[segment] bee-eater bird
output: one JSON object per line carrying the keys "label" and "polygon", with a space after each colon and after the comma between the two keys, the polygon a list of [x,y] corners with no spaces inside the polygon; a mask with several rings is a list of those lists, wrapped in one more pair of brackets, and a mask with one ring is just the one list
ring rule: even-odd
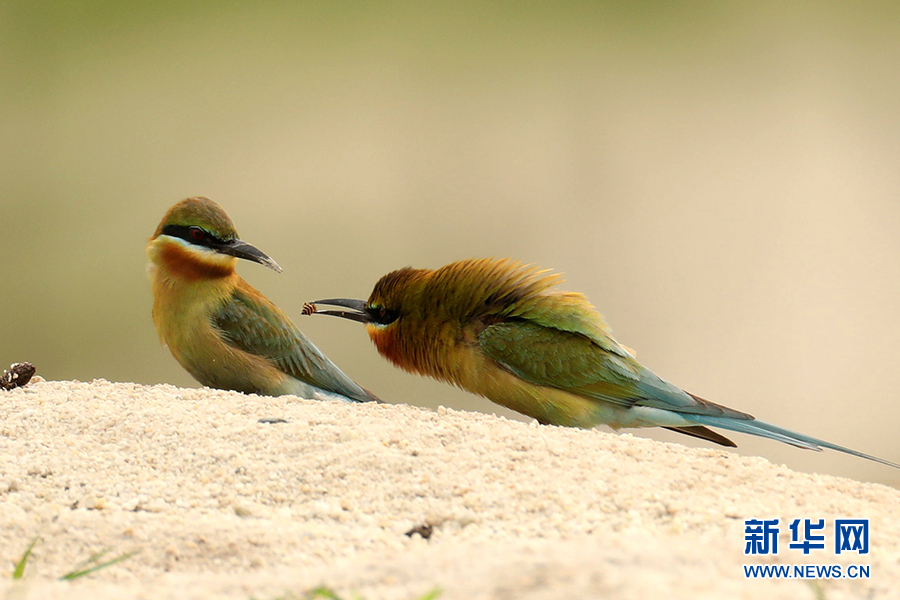
{"label": "bee-eater bird", "polygon": [[[456,262],[435,270],[406,268],[387,274],[378,281],[367,301],[340,298],[321,300],[304,305],[304,314],[327,314],[362,322],[380,354],[402,369],[450,383],[547,424],[589,428],[601,423],[618,428],[659,426],[729,447],[736,444],[707,426],[765,437],[806,449],[832,449],[900,468],[897,464],[755,419],[751,415],[708,401],[687,392],[652,373],[635,359],[634,353],[614,339],[606,322],[582,294],[555,290],[561,276],[508,260],[475,259]],[[318,311],[316,303],[349,309]]]}
{"label": "bee-eater bird", "polygon": [[348,377],[308,340],[282,311],[235,272],[238,258],[257,262],[281,273],[281,267],[262,251],[239,239],[231,219],[220,206],[207,198],[195,197],[180,201],[166,213],[148,244],[149,272],[154,300],[152,315],[159,336],[179,363],[201,384],[209,387],[274,396],[291,394],[307,398],[334,398],[357,401],[370,401],[378,399]]}

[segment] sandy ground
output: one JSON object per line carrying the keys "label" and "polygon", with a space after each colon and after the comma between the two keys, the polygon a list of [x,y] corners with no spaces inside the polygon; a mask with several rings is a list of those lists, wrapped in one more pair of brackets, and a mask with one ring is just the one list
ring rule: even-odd
{"label": "sandy ground", "polygon": [[[0,596],[19,599],[258,599],[298,597],[321,583],[350,598],[413,600],[440,586],[442,599],[715,598],[897,598],[900,585],[900,492],[892,488],[828,476],[808,475],[718,449],[695,449],[624,435],[525,424],[480,414],[389,405],[354,405],[286,397],[266,398],[219,391],[98,382],[37,382],[0,396]],[[870,518],[871,553],[863,556],[788,550],[788,521],[797,518]],[[871,564],[869,580],[746,580],[741,564]],[[781,518],[781,550],[776,557],[744,557],[744,518]],[[104,548],[114,555],[136,551],[135,557],[71,583],[55,579]],[[22,581],[12,582],[12,567],[35,536],[40,536]],[[407,531],[425,524],[434,526],[429,540]],[[288,422],[259,423],[268,417]]]}

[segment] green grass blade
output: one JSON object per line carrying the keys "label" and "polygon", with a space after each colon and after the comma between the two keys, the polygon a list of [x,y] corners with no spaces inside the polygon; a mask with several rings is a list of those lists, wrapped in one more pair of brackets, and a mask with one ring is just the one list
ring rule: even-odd
{"label": "green grass blade", "polygon": [[109,548],[96,552],[88,557],[88,558],[77,564],[73,572],[81,570],[91,565],[98,563],[102,557],[109,553],[110,549]]}
{"label": "green grass blade", "polygon": [[[305,592],[302,599],[299,598],[290,593],[278,597],[272,600],[314,600],[320,599],[329,600],[345,600],[330,588],[326,586],[320,586]],[[438,587],[435,588],[415,600],[434,600],[439,597],[443,591]],[[362,596],[355,592],[352,597],[356,600],[363,600]],[[250,600],[257,600],[252,595]]]}
{"label": "green grass blade", "polygon": [[312,590],[306,594],[307,600],[314,600],[319,598],[323,598],[326,600],[341,600],[333,591],[325,586],[321,586]]}
{"label": "green grass blade", "polygon": [[113,565],[123,561],[137,554],[137,551],[127,553],[104,562],[98,562],[104,555],[108,553],[108,550],[104,550],[93,555],[78,568],[60,577],[60,580],[73,580],[87,575],[96,571]]}
{"label": "green grass blade", "polygon": [[20,580],[24,575],[24,571],[28,560],[34,547],[40,538],[36,536],[29,545],[21,558],[16,565],[12,576],[13,580]]}
{"label": "green grass blade", "polygon": [[418,600],[434,600],[441,595],[442,591],[438,586],[433,589]]}

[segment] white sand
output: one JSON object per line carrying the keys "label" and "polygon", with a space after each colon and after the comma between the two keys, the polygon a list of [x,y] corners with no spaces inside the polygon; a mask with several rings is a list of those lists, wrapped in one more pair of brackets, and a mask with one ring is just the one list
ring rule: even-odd
{"label": "white sand", "polygon": [[[388,405],[362,405],[250,396],[227,392],[100,382],[37,382],[0,395],[0,596],[19,599],[222,598],[269,600],[324,584],[351,598],[412,600],[439,585],[442,599],[711,598],[828,598],[897,598],[900,590],[900,492],[892,488],[828,476],[807,475],[717,449],[693,449],[625,435],[523,424],[481,414]],[[787,522],[795,518],[871,518],[871,554],[862,556],[788,550]],[[742,563],[871,564],[870,580],[745,580]],[[781,551],[777,557],[744,557],[743,518],[782,518]],[[137,556],[72,583],[54,580],[92,554],[109,547],[113,555],[138,550]],[[13,566],[34,536],[41,536],[21,582],[11,582]],[[434,524],[431,539],[404,535],[412,526]],[[260,424],[264,417],[281,417],[288,423]]]}

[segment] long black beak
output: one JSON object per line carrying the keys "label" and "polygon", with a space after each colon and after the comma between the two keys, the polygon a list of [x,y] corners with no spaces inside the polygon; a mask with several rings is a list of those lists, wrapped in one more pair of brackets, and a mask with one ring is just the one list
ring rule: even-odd
{"label": "long black beak", "polygon": [[[330,299],[318,300],[304,305],[304,314],[318,314],[336,316],[368,324],[371,320],[366,310],[367,302],[363,300],[338,298],[339,299]],[[315,306],[321,304],[343,307],[350,309],[349,311],[333,310],[318,311]]]}
{"label": "long black beak", "polygon": [[263,252],[250,244],[238,239],[228,241],[211,246],[218,252],[239,258],[253,261],[268,267],[279,273],[284,271],[276,262]]}

